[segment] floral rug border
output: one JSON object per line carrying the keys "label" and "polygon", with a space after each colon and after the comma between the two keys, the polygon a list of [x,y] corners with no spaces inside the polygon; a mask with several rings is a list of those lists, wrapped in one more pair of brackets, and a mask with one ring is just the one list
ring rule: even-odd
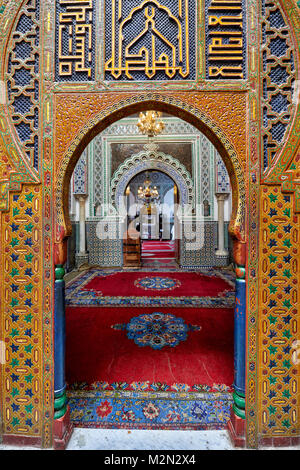
{"label": "floral rug border", "polygon": [[228,393],[189,393],[167,392],[102,391],[74,391],[68,390],[67,395],[71,413],[71,420],[76,427],[98,428],[153,429],[224,429],[229,419],[232,402],[232,395]]}
{"label": "floral rug border", "polygon": [[[166,297],[126,296],[99,296],[96,292],[90,291],[82,291],[83,287],[89,283],[95,277],[106,277],[124,271],[124,270],[117,268],[106,270],[92,268],[92,269],[80,274],[67,284],[66,289],[66,305],[71,306],[80,306],[78,305],[110,307],[114,306],[121,307],[182,307],[205,308],[234,308],[235,304],[235,291],[224,291],[219,296],[213,297],[206,297],[188,296],[174,297],[170,296]],[[190,272],[195,272],[210,276],[218,276],[234,287],[235,283],[235,277],[233,271],[221,269],[208,268],[195,271],[194,269]],[[151,270],[135,268],[130,271],[147,272],[156,272],[156,270]],[[176,269],[177,272],[186,272],[186,269]],[[164,272],[174,272],[173,270],[163,271]]]}

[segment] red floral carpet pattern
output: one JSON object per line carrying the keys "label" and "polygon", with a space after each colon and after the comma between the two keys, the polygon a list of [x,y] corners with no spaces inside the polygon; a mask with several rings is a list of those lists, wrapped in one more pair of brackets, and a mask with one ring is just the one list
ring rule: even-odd
{"label": "red floral carpet pattern", "polygon": [[[121,282],[123,271],[102,272],[95,270],[77,277],[67,288],[67,302],[77,302],[75,307],[67,307],[66,376],[68,384],[68,395],[72,421],[76,427],[143,429],[224,429],[229,418],[232,401],[233,361],[233,308],[227,308],[232,302],[234,295],[232,276],[225,272],[217,274],[214,270],[196,275],[194,285],[184,276],[179,282],[178,275],[194,274],[176,270],[165,272],[159,270],[140,272],[126,272],[125,283]],[[101,292],[84,290],[94,280],[114,293],[118,292],[119,296],[102,296]],[[188,296],[185,289],[180,297],[163,297],[164,288],[172,294],[183,286],[191,291],[197,287],[197,297]],[[146,287],[134,285],[134,280],[146,283]],[[205,308],[194,308],[194,302],[204,304]],[[141,308],[131,307],[133,301],[140,302]],[[132,295],[133,288],[139,291],[139,298]],[[109,306],[112,301],[116,302],[116,309]],[[208,297],[207,292],[212,292],[217,297]],[[146,307],[155,301],[155,307]],[[85,304],[88,295],[88,301],[92,308]],[[100,300],[106,308],[99,307]],[[165,308],[170,302],[174,307]],[[200,292],[207,297],[199,297]],[[125,295],[120,297],[123,288]],[[129,288],[129,279],[133,287]],[[184,302],[183,309],[179,302]]]}
{"label": "red floral carpet pattern", "polygon": [[233,363],[233,309],[174,309],[171,314],[169,309],[160,309],[160,316],[175,316],[178,320],[175,326],[191,325],[173,348],[167,345],[159,349],[152,349],[151,344],[141,347],[128,337],[123,328],[114,328],[115,324],[125,325],[130,323],[132,319],[145,315],[151,317],[153,309],[125,308],[68,308],[67,309],[67,365],[66,376],[69,386],[68,395],[72,421],[76,427],[143,429],[224,429],[229,418],[232,401]]}
{"label": "red floral carpet pattern", "polygon": [[160,350],[155,350],[150,347],[138,347],[126,334],[122,329],[114,329],[115,324],[128,324],[135,317],[145,314],[151,314],[158,311],[150,308],[110,308],[68,307],[66,311],[66,379],[69,384],[85,383],[94,388],[93,383],[124,383],[128,386],[133,383],[148,383],[150,389],[151,384],[164,384],[169,387],[179,384],[183,384],[192,389],[196,383],[212,387],[217,384],[231,386],[233,382],[233,309],[200,309],[192,308],[160,309],[161,314],[171,314],[184,320],[185,324],[199,326],[200,330],[189,331],[185,341],[181,341],[176,347],[165,347]]}
{"label": "red floral carpet pattern", "polygon": [[[213,297],[220,296],[224,296],[227,292],[235,290],[226,280],[216,276],[213,278],[198,272],[178,272],[158,273],[126,272],[122,271],[106,276],[95,276],[80,288],[85,291],[92,291],[102,296],[146,296],[150,297],[159,296],[169,296],[171,291],[172,297],[189,296],[209,296]],[[165,287],[169,282],[169,288]]]}

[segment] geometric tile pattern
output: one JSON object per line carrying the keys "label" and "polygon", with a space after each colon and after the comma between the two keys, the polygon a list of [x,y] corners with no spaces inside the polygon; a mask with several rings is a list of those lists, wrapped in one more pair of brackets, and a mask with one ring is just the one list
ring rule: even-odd
{"label": "geometric tile pattern", "polygon": [[152,2],[141,2],[141,0],[105,0],[104,6],[105,10],[105,80],[131,81],[156,80],[195,80],[196,68],[196,29],[195,14],[197,9],[196,0],[163,0]]}
{"label": "geometric tile pattern", "polygon": [[299,367],[297,363],[297,351],[300,347],[295,343],[297,336],[299,340],[299,300],[298,296],[299,288],[299,247],[300,228],[298,215],[293,217],[293,224],[291,220],[293,205],[291,195],[282,194],[278,187],[263,187],[262,213],[261,268],[263,285],[261,290],[262,314],[260,325],[261,337],[260,341],[263,346],[260,357],[262,378],[261,387],[262,403],[260,416],[262,431],[265,436],[295,435],[297,431],[295,427],[298,419],[300,401],[299,396]]}
{"label": "geometric tile pattern", "polygon": [[28,0],[24,6],[19,16],[12,39],[7,71],[7,88],[10,110],[17,137],[19,142],[32,166],[37,170],[39,169],[39,108],[40,86],[39,82],[40,42],[40,0]]}
{"label": "geometric tile pattern", "polygon": [[285,143],[285,136],[291,120],[293,105],[294,84],[295,76],[295,65],[293,52],[294,46],[290,33],[289,25],[285,18],[279,3],[272,0],[262,0],[262,61],[263,69],[261,77],[263,90],[262,95],[263,129],[263,166],[264,170],[271,166],[276,156]]}
{"label": "geometric tile pattern", "polygon": [[42,302],[40,285],[40,274],[42,259],[40,244],[41,240],[40,190],[37,186],[24,189],[21,194],[11,194],[10,208],[8,213],[2,215],[7,224],[1,240],[3,248],[2,259],[5,274],[1,297],[5,302],[4,314],[1,327],[2,333],[5,337],[5,380],[2,384],[2,390],[5,394],[3,421],[4,430],[5,434],[40,436],[42,402],[41,398],[42,388],[42,364],[39,360],[42,356],[41,309]]}
{"label": "geometric tile pattern", "polygon": [[82,2],[63,1],[55,0],[56,8],[55,61],[55,81],[71,82],[90,81],[94,80],[95,74],[95,48],[96,50],[95,38],[96,0],[86,0]]}
{"label": "geometric tile pattern", "polygon": [[74,170],[73,177],[73,193],[76,194],[86,194],[87,192],[87,183],[88,185],[87,178],[87,148],[82,154]]}
{"label": "geometric tile pattern", "polygon": [[[115,266],[122,266],[123,262],[123,257],[122,253],[123,247],[123,243],[122,238],[119,238],[119,227],[117,223],[117,219],[111,223],[107,222],[103,223],[99,221],[90,221],[86,223],[87,233],[87,249],[89,253],[89,264],[93,265],[108,266],[108,267]],[[102,239],[98,238],[97,233],[97,224],[102,233]]]}
{"label": "geometric tile pattern", "polygon": [[230,181],[228,173],[224,163],[222,159],[218,153],[216,153],[215,156],[215,166],[216,170],[215,185],[215,189],[217,193],[230,193],[231,188],[230,187]]}
{"label": "geometric tile pattern", "polygon": [[[184,266],[228,266],[228,258],[226,255],[224,258],[215,256],[215,252],[218,245],[218,226],[217,222],[210,221],[200,222],[193,221],[190,223],[185,224],[182,239],[180,242],[180,265]],[[227,231],[228,223],[225,223],[225,232]],[[193,241],[194,238],[199,240],[197,241]]]}
{"label": "geometric tile pattern", "polygon": [[[154,184],[157,188],[160,196],[160,200],[163,204],[165,196],[169,190],[174,189],[174,183],[172,179],[164,173],[155,171],[151,171],[150,176],[153,186]],[[146,177],[146,173],[140,173],[130,181],[130,189],[132,194],[136,197],[137,195],[139,186],[143,185]]]}

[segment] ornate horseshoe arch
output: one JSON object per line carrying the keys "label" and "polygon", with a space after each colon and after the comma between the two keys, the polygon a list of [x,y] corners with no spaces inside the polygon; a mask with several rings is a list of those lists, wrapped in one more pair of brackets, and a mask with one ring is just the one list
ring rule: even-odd
{"label": "ornate horseshoe arch", "polygon": [[216,147],[224,161],[231,180],[233,199],[233,206],[232,217],[229,229],[231,234],[238,239],[245,239],[245,218],[246,198],[245,175],[234,147],[222,129],[209,117],[205,113],[185,102],[169,95],[148,93],[132,96],[107,107],[87,122],[75,138],[63,157],[57,170],[56,183],[56,222],[57,244],[71,233],[71,229],[67,207],[69,184],[73,170],[83,150],[94,137],[108,126],[120,119],[143,109],[155,109],[173,114],[190,123],[206,135]]}
{"label": "ornate horseshoe arch", "polygon": [[119,200],[124,194],[126,188],[131,179],[139,173],[148,170],[156,170],[164,172],[173,179],[177,186],[179,191],[180,199],[180,204],[188,204],[192,205],[194,201],[193,192],[193,183],[191,177],[185,167],[176,159],[170,155],[160,152],[149,150],[144,150],[139,153],[134,155],[127,159],[119,167],[114,174],[112,179],[110,191],[112,202],[114,205],[118,205]]}

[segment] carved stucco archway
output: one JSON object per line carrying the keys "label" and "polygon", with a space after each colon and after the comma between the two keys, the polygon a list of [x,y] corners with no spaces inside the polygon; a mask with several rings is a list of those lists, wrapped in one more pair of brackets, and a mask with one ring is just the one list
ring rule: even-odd
{"label": "carved stucco archway", "polygon": [[[231,140],[216,122],[199,108],[185,102],[168,94],[143,94],[130,96],[124,100],[119,100],[113,105],[109,104],[102,111],[83,123],[79,131],[72,136],[72,142],[57,160],[55,185],[56,189],[56,205],[54,214],[56,218],[56,240],[54,252],[54,262],[59,276],[66,258],[66,240],[71,231],[68,209],[68,205],[70,181],[75,166],[83,151],[93,138],[111,124],[127,116],[141,111],[154,109],[172,114],[192,124],[210,140],[216,148],[224,162],[231,181],[233,206],[232,217],[229,228],[231,235],[235,238],[234,249],[234,258],[239,267],[237,271],[236,288],[236,305],[235,310],[238,314],[238,326],[235,325],[235,351],[234,360],[235,386],[237,390],[233,397],[235,409],[234,414],[245,420],[245,362],[247,355],[245,345],[246,333],[245,329],[246,319],[246,282],[245,278],[246,246],[245,226],[246,222],[246,189],[245,180],[246,176],[244,163],[245,155],[236,150]],[[64,303],[59,300],[64,298],[64,286],[59,284],[59,278],[55,285],[56,310],[55,315],[64,318]],[[58,357],[55,363],[57,365],[55,375],[58,384],[64,386],[64,362]],[[244,141],[246,137],[246,127],[241,128],[239,133],[233,132],[235,145],[239,147],[239,141]],[[58,333],[56,344],[64,346],[64,338]],[[65,409],[61,408],[57,413],[63,413]],[[67,406],[64,400],[63,407]]]}
{"label": "carved stucco archway", "polygon": [[180,200],[180,204],[193,204],[194,200],[193,182],[189,173],[183,165],[176,159],[170,155],[160,152],[149,150],[143,150],[137,154],[133,155],[127,159],[119,167],[114,174],[112,180],[110,190],[112,204],[117,205],[120,199],[124,194],[126,188],[129,182],[138,174],[144,171],[151,170],[156,170],[161,171],[171,177],[178,187]]}
{"label": "carved stucco archway", "polygon": [[113,123],[123,118],[140,111],[150,109],[166,112],[182,119],[193,125],[205,135],[214,145],[223,159],[231,181],[233,205],[232,216],[229,228],[231,235],[240,240],[245,240],[245,224],[246,198],[245,175],[235,149],[232,143],[221,128],[209,117],[199,109],[169,95],[146,93],[147,94],[133,95],[125,100],[121,100],[111,106],[107,107],[87,122],[73,140],[60,162],[56,175],[56,242],[61,243],[71,232],[71,226],[68,211],[69,183],[77,161],[85,148],[97,134]]}

